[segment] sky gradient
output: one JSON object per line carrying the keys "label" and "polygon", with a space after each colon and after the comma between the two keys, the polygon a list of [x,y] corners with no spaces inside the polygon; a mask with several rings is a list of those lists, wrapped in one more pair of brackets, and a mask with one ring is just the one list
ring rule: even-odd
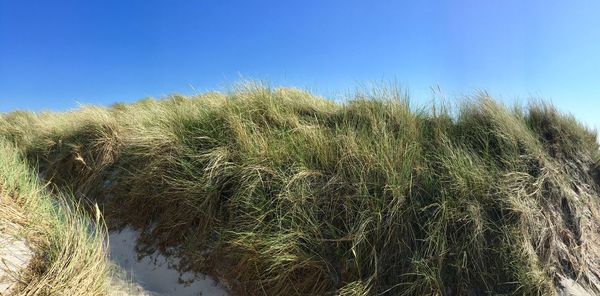
{"label": "sky gradient", "polygon": [[596,1],[504,1],[468,0],[448,1],[258,1],[124,1],[120,0],[56,1],[0,0],[0,113],[17,109],[42,110],[67,110],[86,103],[107,105],[114,102],[130,102],[148,96],[159,97],[174,93],[190,94],[214,90],[224,90],[243,79],[263,80],[274,86],[292,86],[309,89],[318,94],[338,98],[363,84],[395,81],[407,89],[415,101],[426,102],[433,98],[431,88],[439,86],[447,98],[458,98],[484,89],[503,102],[541,98],[551,101],[593,127],[600,128],[600,2]]}

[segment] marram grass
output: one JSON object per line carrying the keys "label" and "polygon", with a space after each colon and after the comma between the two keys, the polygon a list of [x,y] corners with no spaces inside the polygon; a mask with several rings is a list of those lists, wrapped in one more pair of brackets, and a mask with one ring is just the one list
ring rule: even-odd
{"label": "marram grass", "polygon": [[96,214],[96,218],[92,219],[73,202],[71,197],[57,195],[51,196],[13,146],[5,142],[0,142],[0,232],[21,229],[17,232],[4,233],[25,238],[34,255],[26,271],[18,273],[17,284],[11,291],[12,295],[106,295],[109,291],[108,280],[112,270],[107,260],[104,245],[105,231],[102,227],[100,212]]}
{"label": "marram grass", "polygon": [[11,112],[0,117],[0,136],[28,159],[59,192],[67,191],[98,203],[111,229],[128,224],[144,231],[142,248],[173,253],[183,258],[181,269],[203,271],[217,277],[238,295],[552,295],[560,292],[563,279],[571,279],[592,293],[600,293],[600,227],[599,212],[600,174],[596,134],[544,102],[510,109],[481,94],[456,106],[439,105],[418,109],[396,91],[380,90],[359,94],[344,103],[335,103],[298,90],[249,86],[225,95],[213,93],[192,97],[174,96],[160,100],[147,99],[131,105],[117,104],[107,108],[89,106],[65,113]]}

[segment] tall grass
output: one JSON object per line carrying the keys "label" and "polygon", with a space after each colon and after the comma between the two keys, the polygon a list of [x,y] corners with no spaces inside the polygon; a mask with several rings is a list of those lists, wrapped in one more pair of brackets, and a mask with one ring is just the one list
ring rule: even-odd
{"label": "tall grass", "polygon": [[47,179],[63,190],[70,190],[99,203],[111,228],[128,224],[144,231],[141,248],[175,253],[183,258],[181,268],[208,272],[226,282],[238,295],[477,295],[486,294],[551,295],[557,293],[561,277],[576,279],[586,288],[598,294],[598,212],[598,146],[595,133],[543,102],[509,110],[483,94],[456,107],[415,108],[402,93],[386,89],[358,94],[346,103],[334,103],[301,91],[250,86],[225,95],[213,93],[187,98],[176,96],[108,108],[86,107],[68,113],[9,113],[0,119],[0,133],[39,166]]}
{"label": "tall grass", "polygon": [[[83,211],[73,204],[71,199],[64,196],[50,196],[33,171],[28,167],[15,148],[10,144],[0,141],[0,203],[0,230],[19,229],[19,231],[10,235],[23,237],[35,254],[26,271],[19,273],[18,284],[11,295],[104,295],[107,291],[107,281],[110,270],[103,245],[106,230],[97,227],[102,225],[99,220],[92,222]],[[15,224],[19,227],[8,227]]]}

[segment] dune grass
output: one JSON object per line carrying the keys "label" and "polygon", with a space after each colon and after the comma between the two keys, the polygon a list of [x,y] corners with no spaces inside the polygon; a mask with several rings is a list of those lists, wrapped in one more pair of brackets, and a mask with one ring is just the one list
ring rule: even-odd
{"label": "dune grass", "polygon": [[597,135],[552,106],[541,102],[510,109],[481,94],[457,106],[411,107],[408,98],[390,88],[360,93],[346,103],[336,103],[296,90],[248,86],[226,95],[211,93],[189,98],[174,96],[160,100],[147,99],[131,105],[117,104],[107,108],[89,106],[67,113],[40,113],[16,112],[3,115],[0,120],[0,135],[17,147],[61,191],[70,191],[98,203],[109,225],[116,228],[128,224],[143,231],[142,249],[174,253],[183,258],[181,269],[203,271],[220,278],[237,295],[479,295],[485,294],[556,295],[561,277],[574,279],[594,293],[599,293],[598,195],[600,191]]}
{"label": "dune grass", "polygon": [[[37,176],[20,156],[12,144],[0,141],[0,201],[0,230],[4,232],[11,230],[19,230],[14,233],[5,233],[25,239],[35,254],[27,270],[19,274],[19,283],[12,292],[16,295],[106,295],[108,286],[106,281],[110,272],[103,244],[106,231],[102,227],[100,212],[95,220],[90,220],[87,214],[74,203],[72,198],[65,196],[50,195],[43,184],[39,182]],[[9,227],[14,225],[19,227]]]}

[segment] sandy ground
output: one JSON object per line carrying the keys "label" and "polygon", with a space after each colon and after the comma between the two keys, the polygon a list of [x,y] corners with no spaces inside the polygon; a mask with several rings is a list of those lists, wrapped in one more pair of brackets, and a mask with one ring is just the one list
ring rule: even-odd
{"label": "sandy ground", "polygon": [[134,284],[118,291],[129,291],[128,293],[118,292],[122,294],[139,295],[161,295],[184,296],[194,296],[198,295],[209,296],[224,296],[228,295],[227,290],[211,278],[205,275],[189,273],[185,273],[181,274],[171,267],[178,263],[176,258],[166,257],[160,254],[156,253],[139,260],[135,248],[136,243],[139,233],[129,228],[125,228],[120,232],[111,232],[109,235],[109,253],[110,259],[126,273],[126,277],[130,279]]}
{"label": "sandy ground", "polygon": [[593,296],[594,294],[595,293],[589,291],[584,288],[579,284],[571,279],[562,277],[564,278],[560,278],[559,296]]}
{"label": "sandy ground", "polygon": [[33,253],[24,240],[16,239],[4,234],[0,233],[0,295],[7,295],[16,282],[16,275],[21,271],[26,268],[33,255]]}

